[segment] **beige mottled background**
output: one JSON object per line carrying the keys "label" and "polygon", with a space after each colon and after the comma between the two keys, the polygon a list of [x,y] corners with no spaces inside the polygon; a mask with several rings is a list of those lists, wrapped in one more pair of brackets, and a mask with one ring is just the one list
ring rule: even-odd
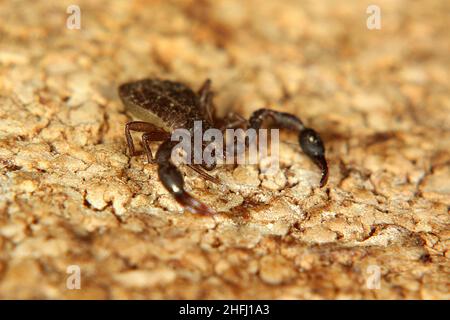
{"label": "beige mottled background", "polygon": [[[382,11],[382,29],[370,31],[366,26],[366,7],[374,1],[256,1],[0,1],[0,298],[86,298],[107,299],[165,298],[185,299],[248,298],[331,299],[338,298],[395,299],[449,299],[450,113],[449,1],[375,1]],[[205,182],[189,169],[183,169],[189,190],[221,213],[212,217],[200,217],[183,212],[157,180],[156,166],[147,164],[143,156],[131,159],[126,155],[123,128],[128,119],[115,91],[121,82],[144,77],[159,77],[182,81],[197,89],[206,77],[212,78],[219,115],[233,110],[246,116],[262,106],[294,113],[320,132],[325,142],[331,170],[328,187],[318,189],[319,172],[293,143],[281,145],[281,170],[271,177],[259,174],[257,166],[221,167],[213,173],[223,181],[222,187]],[[75,2],[81,7],[81,30],[66,29],[66,6]],[[66,287],[67,267],[78,264],[81,271],[81,290],[70,290]],[[373,268],[380,268],[380,289],[369,288]],[[295,136],[285,136],[286,140],[295,141]]]}

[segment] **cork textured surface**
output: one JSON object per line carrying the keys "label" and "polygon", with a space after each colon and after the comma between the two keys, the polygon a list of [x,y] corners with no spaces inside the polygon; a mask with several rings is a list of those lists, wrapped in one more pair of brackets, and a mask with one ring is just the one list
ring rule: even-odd
{"label": "cork textured surface", "polygon": [[[81,29],[67,29],[69,1],[0,2],[0,264],[0,298],[101,299],[346,299],[449,299],[450,173],[450,74],[449,1],[376,1],[381,10],[381,30],[367,29],[366,1],[271,1],[193,1],[79,1]],[[260,166],[219,167],[213,172],[223,183],[214,185],[187,168],[182,168],[188,190],[220,213],[208,218],[184,212],[159,182],[155,165],[146,163],[145,156],[128,157],[123,131],[128,118],[117,94],[117,87],[126,81],[152,77],[181,81],[197,89],[207,77],[212,79],[217,111],[221,116],[233,111],[247,117],[256,109],[266,107],[295,114],[320,133],[325,143],[330,167],[330,180],[325,188],[318,188],[320,173],[295,143],[295,135],[283,134],[280,149],[280,170],[272,175],[261,174]],[[73,266],[80,269],[81,289],[68,286]]]}

